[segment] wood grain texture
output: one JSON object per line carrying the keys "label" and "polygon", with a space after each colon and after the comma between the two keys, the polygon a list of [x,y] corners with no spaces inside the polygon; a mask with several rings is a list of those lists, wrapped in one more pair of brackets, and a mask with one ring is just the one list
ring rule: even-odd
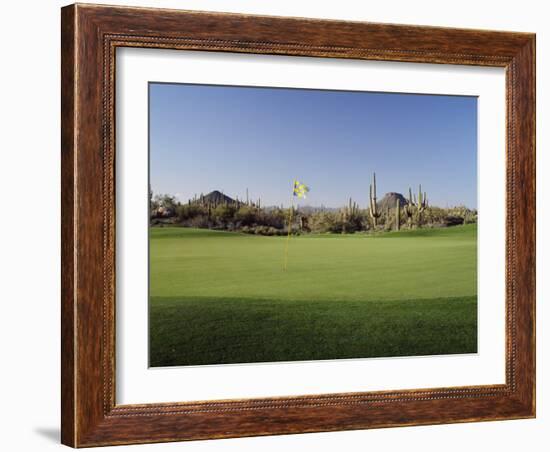
{"label": "wood grain texture", "polygon": [[[76,4],[62,9],[62,443],[76,447],[337,430],[534,417],[535,409],[535,38],[533,34],[255,16]],[[115,404],[115,130],[114,99],[116,48],[125,46],[227,52],[255,53],[412,62],[506,67],[507,142],[506,291],[506,384],[502,385],[256,399],[119,406]]]}
{"label": "wood grain texture", "polygon": [[62,43],[61,58],[62,81],[61,88],[62,95],[61,102],[62,117],[61,150],[61,217],[62,238],[61,243],[62,268],[61,277],[62,318],[61,325],[61,386],[62,392],[61,409],[63,416],[61,439],[64,444],[75,444],[74,420],[75,416],[76,385],[74,383],[75,371],[74,350],[75,328],[74,317],[76,310],[73,304],[75,300],[74,291],[74,252],[75,248],[74,233],[74,185],[75,115],[74,94],[75,72],[74,8],[62,9],[62,20],[61,39]]}

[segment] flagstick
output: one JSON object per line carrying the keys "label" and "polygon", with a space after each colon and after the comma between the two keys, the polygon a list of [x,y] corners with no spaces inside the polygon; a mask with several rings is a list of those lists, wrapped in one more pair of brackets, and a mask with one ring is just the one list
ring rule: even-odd
{"label": "flagstick", "polygon": [[292,218],[293,211],[294,205],[294,189],[296,181],[296,179],[293,183],[292,190],[291,201],[291,205],[289,213],[288,229],[287,238],[285,246],[285,249],[283,265],[283,271],[287,270],[288,255],[288,251],[291,232]]}

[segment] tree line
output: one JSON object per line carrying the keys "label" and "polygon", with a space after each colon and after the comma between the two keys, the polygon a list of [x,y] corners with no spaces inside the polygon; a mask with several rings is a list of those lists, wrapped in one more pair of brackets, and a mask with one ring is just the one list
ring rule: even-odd
{"label": "tree line", "polygon": [[395,206],[381,208],[376,198],[376,183],[375,176],[369,192],[369,204],[367,208],[361,208],[357,202],[350,198],[346,206],[336,209],[301,207],[262,206],[260,198],[253,202],[249,200],[229,199],[220,200],[202,196],[192,199],[185,203],[179,202],[173,195],[150,195],[150,222],[152,226],[161,226],[169,224],[187,227],[215,229],[265,235],[283,235],[289,233],[289,220],[291,234],[318,233],[349,233],[398,230],[404,228],[412,229],[421,228],[445,227],[477,222],[477,211],[463,206],[444,208],[429,205],[426,193],[419,187],[418,195],[409,190],[409,198],[396,199]]}

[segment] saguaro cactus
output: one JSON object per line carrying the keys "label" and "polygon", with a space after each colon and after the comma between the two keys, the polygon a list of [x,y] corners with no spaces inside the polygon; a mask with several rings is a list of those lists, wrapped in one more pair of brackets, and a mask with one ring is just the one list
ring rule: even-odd
{"label": "saguaro cactus", "polygon": [[422,192],[422,188],[420,184],[419,187],[418,199],[416,204],[418,212],[423,212],[428,206],[428,204],[426,192]]}
{"label": "saguaro cactus", "polygon": [[342,233],[350,232],[354,232],[361,229],[361,218],[359,209],[359,205],[350,197],[347,205],[340,209],[340,215],[343,227],[342,228]]}
{"label": "saguaro cactus", "polygon": [[347,224],[348,220],[347,209],[345,208],[341,210],[342,224],[342,233],[345,234],[347,233]]}
{"label": "saguaro cactus", "polygon": [[348,206],[345,208],[347,213],[350,218],[355,218],[358,216],[359,212],[359,207],[357,203],[350,197],[348,202]]}
{"label": "saguaro cactus", "polygon": [[378,209],[377,205],[376,188],[376,175],[377,174],[373,173],[373,181],[370,185],[369,198],[370,205],[369,206],[369,213],[372,219],[374,228],[375,230],[377,226],[377,221],[381,214]]}
{"label": "saguaro cactus", "polygon": [[418,197],[416,200],[415,204],[417,212],[417,223],[418,227],[420,227],[422,222],[422,213],[427,209],[428,205],[427,197],[426,192],[422,192],[422,188],[420,184],[419,187]]}
{"label": "saguaro cactus", "polygon": [[395,230],[398,231],[400,230],[400,203],[399,199],[396,199],[395,221]]}
{"label": "saguaro cactus", "polygon": [[411,188],[409,188],[409,197],[407,200],[407,204],[404,206],[403,211],[407,218],[407,222],[410,228],[412,227],[413,219],[416,216],[416,223],[419,228],[422,223],[422,214],[428,207],[428,201],[426,192],[422,192],[422,188],[419,184],[418,198],[416,195],[413,196]]}
{"label": "saguaro cactus", "polygon": [[414,206],[415,206],[414,202],[411,188],[409,188],[409,196],[404,207],[403,208],[403,212],[405,215],[407,219],[407,224],[409,229],[413,228],[412,227],[412,221],[414,213]]}

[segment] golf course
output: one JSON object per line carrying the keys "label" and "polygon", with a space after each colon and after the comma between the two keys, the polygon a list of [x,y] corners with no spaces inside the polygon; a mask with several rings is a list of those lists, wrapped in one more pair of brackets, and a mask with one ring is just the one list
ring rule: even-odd
{"label": "golf course", "polygon": [[182,227],[154,227],[150,229],[150,366],[164,366],[217,364],[473,353],[477,352],[477,230],[475,224],[443,228],[428,228],[369,234],[310,234],[290,237],[287,270],[282,271],[286,237],[257,235]]}

